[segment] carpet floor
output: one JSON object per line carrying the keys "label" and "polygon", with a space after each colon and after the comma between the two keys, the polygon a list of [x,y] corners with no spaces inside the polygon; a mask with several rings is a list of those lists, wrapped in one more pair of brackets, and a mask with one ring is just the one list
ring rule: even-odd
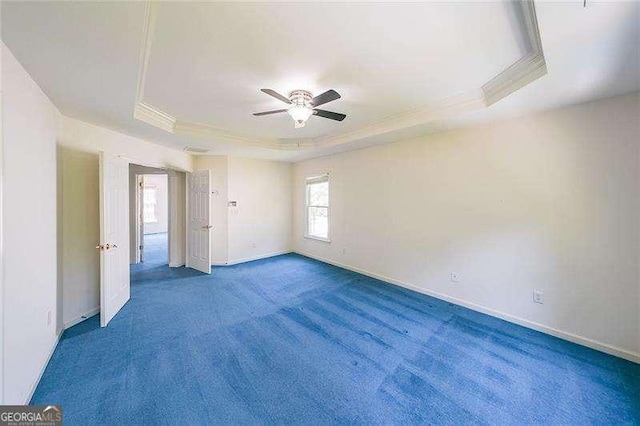
{"label": "carpet floor", "polygon": [[614,357],[361,275],[293,254],[232,266],[215,268],[210,276],[184,268],[148,267],[132,270],[132,298],[106,329],[100,329],[98,315],[65,331],[32,400],[32,404],[62,404],[65,424],[381,424],[635,424],[640,424],[640,365]]}
{"label": "carpet floor", "polygon": [[148,265],[153,265],[168,264],[168,233],[156,233],[154,234],[145,234],[143,237],[143,242],[144,250],[143,255],[144,263]]}

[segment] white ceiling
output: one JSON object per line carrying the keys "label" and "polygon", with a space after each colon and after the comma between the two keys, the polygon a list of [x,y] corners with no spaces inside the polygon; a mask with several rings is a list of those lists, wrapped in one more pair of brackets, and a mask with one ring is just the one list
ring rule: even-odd
{"label": "white ceiling", "polygon": [[[535,3],[548,74],[491,106],[438,118],[402,128],[388,129],[337,145],[317,143],[298,149],[273,149],[260,141],[319,141],[337,138],[405,112],[439,106],[443,100],[473,92],[528,53],[530,47],[516,3],[154,3],[151,29],[145,33],[146,3],[129,2],[2,2],[2,39],[64,114],[180,149],[187,145],[208,148],[211,154],[225,154],[287,160],[297,160],[451,128],[640,90],[640,3],[588,3],[585,9],[580,2]],[[318,93],[335,88],[343,97],[321,108],[348,114],[342,123],[311,116],[305,129],[295,129],[288,114],[254,118],[253,112],[283,108],[284,104],[258,91],[265,86],[286,94],[296,88]],[[135,119],[132,112],[141,95],[146,103],[182,121],[201,124],[217,130],[207,133],[170,133]]]}

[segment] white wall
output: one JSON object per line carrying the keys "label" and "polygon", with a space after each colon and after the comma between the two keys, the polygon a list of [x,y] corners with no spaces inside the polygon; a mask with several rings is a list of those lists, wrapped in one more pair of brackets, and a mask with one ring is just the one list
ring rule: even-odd
{"label": "white wall", "polygon": [[[640,291],[638,277],[640,221],[640,94],[634,94],[585,104],[520,119],[429,136],[421,140],[395,143],[297,163],[294,168],[294,246],[297,251],[356,269],[423,291],[612,352],[640,360]],[[331,244],[304,238],[304,178],[326,172],[331,174]],[[544,292],[544,305],[531,302],[534,288]],[[460,273],[461,283],[450,282],[451,271]]]}
{"label": "white wall", "polygon": [[168,148],[70,118],[63,117],[59,151],[61,166],[61,199],[63,215],[61,219],[62,241],[63,321],[65,325],[75,322],[83,315],[95,313],[99,305],[99,254],[94,248],[99,240],[98,152],[102,150],[127,157],[140,164],[162,168],[192,171],[192,157],[181,151]]}
{"label": "white wall", "polygon": [[3,203],[2,220],[4,256],[3,272],[4,298],[2,326],[4,330],[3,377],[3,404],[23,404],[28,402],[57,340],[56,319],[57,290],[56,227],[56,143],[60,114],[3,43],[2,48],[3,179]]}
{"label": "white wall", "polygon": [[[291,252],[291,224],[292,220],[291,199],[292,194],[291,179],[292,164],[285,162],[218,156],[200,156],[195,159],[195,170],[211,170],[212,186],[211,224],[215,227],[212,231],[212,261],[214,265],[231,264]],[[228,207],[228,201],[236,201],[237,207]]]}
{"label": "white wall", "polygon": [[166,174],[152,174],[144,176],[144,187],[153,187],[156,189],[157,207],[156,214],[157,218],[157,222],[145,222],[144,227],[144,234],[166,233],[168,230],[168,222],[169,218],[168,209],[168,178]]}
{"label": "white wall", "polygon": [[229,263],[233,263],[285,253],[291,251],[292,215],[292,190],[291,179],[292,163],[230,157],[228,164],[228,200],[237,202],[237,207],[229,209],[228,225],[229,229]]}
{"label": "white wall", "polygon": [[169,266],[174,267],[185,266],[186,248],[186,175],[184,172],[172,171],[168,171],[169,187],[169,233],[168,237],[169,249]]}

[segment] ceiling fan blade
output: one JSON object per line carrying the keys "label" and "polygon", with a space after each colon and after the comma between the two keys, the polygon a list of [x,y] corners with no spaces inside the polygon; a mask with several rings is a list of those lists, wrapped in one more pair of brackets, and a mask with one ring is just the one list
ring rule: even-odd
{"label": "ceiling fan blade", "polygon": [[292,103],[288,98],[282,95],[271,89],[261,89],[262,92],[267,94],[271,96],[288,104]]}
{"label": "ceiling fan blade", "polygon": [[341,98],[340,94],[338,94],[335,90],[331,89],[313,98],[310,102],[312,106],[316,107],[321,105]]}
{"label": "ceiling fan blade", "polygon": [[286,109],[282,109],[280,110],[275,110],[263,112],[255,113],[252,115],[257,116],[261,116],[273,114],[285,112],[288,110]]}
{"label": "ceiling fan blade", "polygon": [[321,117],[330,119],[338,121],[343,121],[346,117],[346,115],[344,114],[318,109],[314,109],[313,114]]}

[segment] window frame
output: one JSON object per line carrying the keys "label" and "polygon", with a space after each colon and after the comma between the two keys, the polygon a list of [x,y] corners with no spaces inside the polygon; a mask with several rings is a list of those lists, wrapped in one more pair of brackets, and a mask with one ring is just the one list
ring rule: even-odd
{"label": "window frame", "polygon": [[[329,173],[324,173],[324,174],[308,176],[305,178],[304,193],[305,215],[304,234],[304,238],[330,243],[331,239],[331,186]],[[313,206],[309,205],[309,198],[310,184],[321,183],[326,181],[328,186],[328,205],[326,206],[327,212],[327,236],[326,238],[309,234],[309,212],[311,207],[318,207],[325,208],[325,206]]]}

